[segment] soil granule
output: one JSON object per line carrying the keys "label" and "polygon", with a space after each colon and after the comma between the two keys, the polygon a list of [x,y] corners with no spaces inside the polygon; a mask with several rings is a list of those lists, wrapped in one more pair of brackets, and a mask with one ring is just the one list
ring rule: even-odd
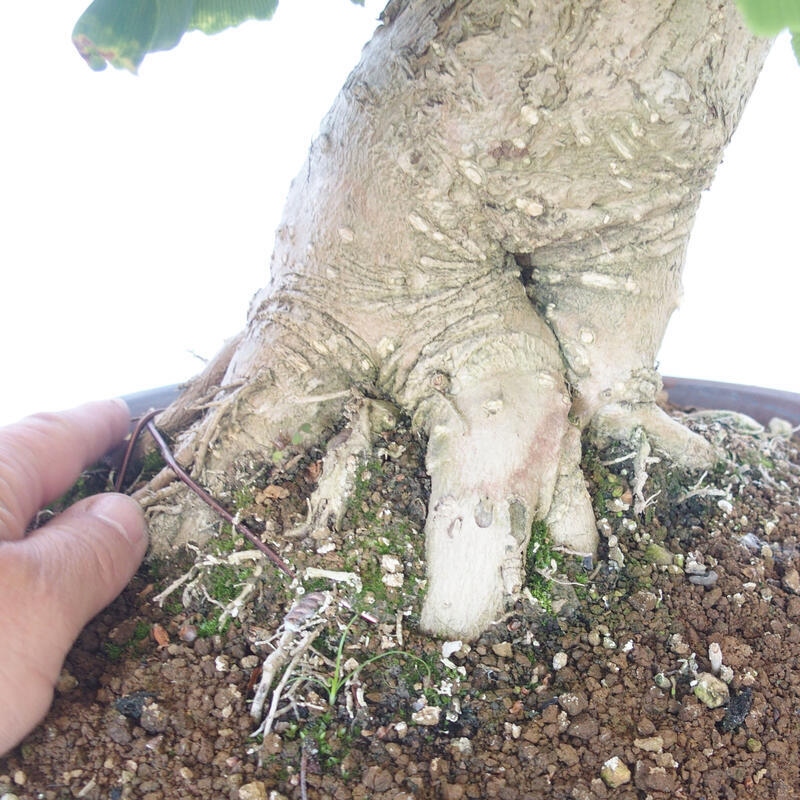
{"label": "soil granule", "polygon": [[[334,593],[315,630],[318,637],[285,687],[281,710],[268,734],[254,738],[249,708],[265,656],[295,597],[286,579],[266,564],[230,560],[230,535],[207,553],[186,551],[168,562],[146,563],[124,593],[85,629],[67,659],[52,710],[40,726],[0,764],[0,796],[11,800],[213,798],[248,800],[291,798],[499,798],[507,800],[542,798],[690,798],[786,800],[800,796],[800,555],[800,457],[797,439],[758,430],[736,415],[680,417],[727,451],[730,461],[711,475],[680,475],[663,460],[650,464],[645,511],[634,514],[632,468],[624,449],[588,453],[584,465],[602,533],[599,560],[587,564],[558,555],[551,600],[523,599],[476,642],[448,645],[416,632],[424,576],[422,531],[428,487],[421,442],[402,424],[375,442],[371,458],[364,464],[340,531],[322,530],[297,539],[280,536],[305,518],[305,502],[320,473],[321,453],[299,453],[260,471],[259,484],[230,489],[245,522],[281,547],[281,554],[300,571],[305,565],[360,573],[363,591],[322,579],[306,583],[306,590]],[[725,701],[713,708],[695,692],[701,675],[716,672],[708,656],[711,643],[720,645]],[[185,584],[158,605],[152,598],[201,561]],[[362,665],[330,704],[331,677]],[[227,607],[236,617],[220,626],[220,610]],[[253,591],[233,605],[248,580]],[[402,651],[365,664],[371,658],[391,650]],[[547,562],[535,561],[549,579]]]}

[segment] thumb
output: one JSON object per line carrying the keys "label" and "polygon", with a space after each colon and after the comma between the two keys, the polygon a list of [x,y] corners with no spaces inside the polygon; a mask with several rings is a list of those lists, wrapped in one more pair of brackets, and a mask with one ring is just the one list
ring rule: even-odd
{"label": "thumb", "polygon": [[51,620],[61,617],[65,634],[69,636],[68,648],[86,623],[117,596],[131,578],[143,558],[147,545],[143,514],[139,505],[129,497],[118,494],[102,494],[78,502],[26,540],[38,565],[38,581],[41,588],[46,588],[50,603],[60,607],[51,609]]}
{"label": "thumb", "polygon": [[58,665],[85,624],[119,594],[137,569],[147,549],[147,538],[142,510],[134,500],[122,494],[102,494],[79,501],[29,537],[13,544],[20,551],[22,574],[26,576],[28,596],[36,599],[34,617],[42,620],[53,637],[51,645],[58,643],[60,652]]}
{"label": "thumb", "polygon": [[12,747],[44,716],[52,700],[53,690],[66,654],[83,626],[124,588],[143,558],[147,545],[143,514],[137,503],[124,495],[104,494],[81,501],[26,538],[0,543],[0,636],[4,644],[0,664],[0,755]]}

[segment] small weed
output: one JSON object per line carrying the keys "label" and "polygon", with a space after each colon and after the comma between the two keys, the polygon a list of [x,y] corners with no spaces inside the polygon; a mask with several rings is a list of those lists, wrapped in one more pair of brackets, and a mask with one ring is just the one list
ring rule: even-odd
{"label": "small weed", "polygon": [[758,448],[753,448],[746,451],[743,455],[741,460],[744,463],[757,468],[762,468],[769,472],[774,471],[776,466],[775,461],[771,458],[763,453]]}
{"label": "small weed", "polygon": [[271,460],[274,465],[278,466],[289,457],[287,451],[283,450],[274,450],[271,456]]}
{"label": "small weed", "polygon": [[315,676],[311,679],[322,687],[327,693],[327,699],[330,706],[334,705],[341,689],[348,680],[356,678],[363,669],[371,664],[389,656],[400,656],[423,666],[430,681],[432,673],[430,666],[422,659],[407,651],[399,650],[391,650],[380,653],[366,660],[346,675],[343,668],[343,657],[346,640],[351,628],[358,618],[356,614],[345,627],[340,636],[335,656],[332,674],[328,678]]}
{"label": "small weed", "polygon": [[287,442],[284,438],[281,442],[276,442],[277,448],[271,453],[271,462],[278,468],[291,457],[292,449],[296,450],[304,446],[310,444],[310,436],[312,428],[310,423],[303,423]]}
{"label": "small weed", "polygon": [[303,423],[299,428],[297,432],[294,433],[291,439],[291,445],[298,446],[304,443],[308,434],[311,432],[311,427],[310,423]]}
{"label": "small weed", "polygon": [[305,748],[313,753],[323,769],[330,769],[340,765],[350,750],[355,736],[346,727],[340,726],[332,732],[331,727],[333,720],[330,712],[326,712],[295,731],[295,738],[299,738]]}

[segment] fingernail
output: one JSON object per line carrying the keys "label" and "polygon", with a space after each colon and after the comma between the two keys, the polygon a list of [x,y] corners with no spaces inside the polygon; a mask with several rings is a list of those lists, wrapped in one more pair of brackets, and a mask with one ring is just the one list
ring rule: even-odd
{"label": "fingernail", "polygon": [[121,397],[116,397],[111,399],[111,401],[121,407],[125,411],[126,415],[130,416],[130,412],[129,407],[126,401]]}

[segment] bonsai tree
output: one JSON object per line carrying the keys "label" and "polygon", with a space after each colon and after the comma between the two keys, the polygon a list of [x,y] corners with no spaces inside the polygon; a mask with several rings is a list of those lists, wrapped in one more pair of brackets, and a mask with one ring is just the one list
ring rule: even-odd
{"label": "bonsai tree", "polygon": [[[178,459],[213,491],[243,454],[267,460],[276,442],[303,427],[318,442],[338,423],[352,394],[389,400],[407,412],[428,441],[427,466],[432,482],[425,532],[428,578],[421,625],[434,634],[474,638],[522,585],[524,555],[534,522],[545,520],[554,543],[581,555],[596,552],[596,524],[580,467],[582,435],[600,442],[632,440],[641,455],[655,448],[686,468],[705,468],[716,459],[712,446],[665,415],[655,403],[661,384],[653,363],[668,320],[679,299],[682,262],[701,192],[709,185],[771,44],[754,36],[734,3],[698,0],[586,3],[576,0],[548,3],[442,0],[393,0],[328,115],[289,194],[274,246],[269,283],[253,299],[246,329],[218,355],[161,422],[180,442]],[[173,46],[190,27],[213,31],[246,18],[270,16],[276,2],[97,0],[76,26],[75,42],[93,68],[112,63],[135,70],[147,51]],[[180,514],[157,514],[150,520],[156,545],[163,548],[208,526],[211,512],[187,495]],[[800,17],[760,18],[756,2],[744,6],[758,32],[770,34],[783,25],[800,28]],[[215,400],[205,411],[196,410],[201,396]]]}

